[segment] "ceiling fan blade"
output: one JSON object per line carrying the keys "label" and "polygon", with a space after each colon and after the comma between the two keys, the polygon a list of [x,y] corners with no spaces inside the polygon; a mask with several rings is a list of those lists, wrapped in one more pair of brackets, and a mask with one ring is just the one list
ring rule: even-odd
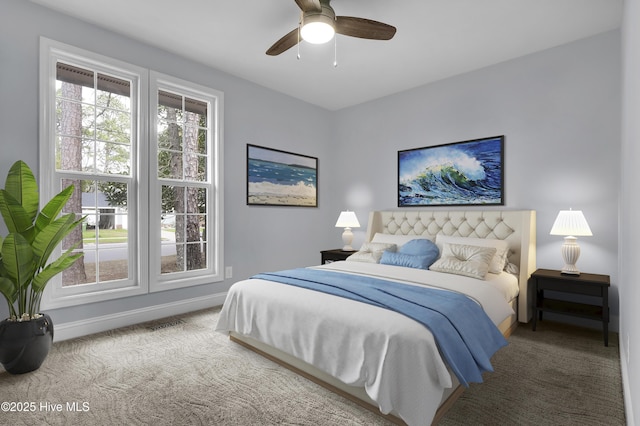
{"label": "ceiling fan blade", "polygon": [[267,55],[274,56],[278,55],[284,52],[294,46],[298,44],[299,40],[298,35],[299,28],[295,28],[272,45],[266,52]]}
{"label": "ceiling fan blade", "polygon": [[343,16],[337,16],[336,21],[335,29],[338,34],[366,39],[383,40],[390,40],[396,34],[396,28],[390,25],[380,22],[363,18]]}
{"label": "ceiling fan blade", "polygon": [[321,12],[322,10],[321,4],[319,0],[295,0],[296,3],[303,12],[310,12],[312,11],[317,12]]}

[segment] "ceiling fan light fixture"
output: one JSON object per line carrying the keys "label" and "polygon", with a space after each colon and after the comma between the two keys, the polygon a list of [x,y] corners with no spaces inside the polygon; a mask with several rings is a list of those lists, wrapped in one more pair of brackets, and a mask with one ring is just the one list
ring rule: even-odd
{"label": "ceiling fan light fixture", "polygon": [[300,33],[301,37],[306,41],[313,44],[321,44],[329,42],[335,36],[335,20],[336,18],[334,10],[327,3],[323,4],[321,11],[311,11],[303,12],[302,15]]}
{"label": "ceiling fan light fixture", "polygon": [[313,44],[323,44],[328,42],[334,37],[335,33],[333,26],[325,22],[319,21],[313,22],[307,22],[302,26],[301,31],[301,37],[306,41]]}

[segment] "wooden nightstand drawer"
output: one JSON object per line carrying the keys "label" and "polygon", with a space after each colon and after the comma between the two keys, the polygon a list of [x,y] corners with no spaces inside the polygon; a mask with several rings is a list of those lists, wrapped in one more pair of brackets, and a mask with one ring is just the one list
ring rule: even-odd
{"label": "wooden nightstand drawer", "polygon": [[538,277],[538,290],[548,290],[592,296],[601,297],[603,293],[603,285],[594,285],[587,283],[583,283],[578,281],[570,280],[548,279],[550,278]]}
{"label": "wooden nightstand drawer", "polygon": [[344,260],[351,255],[357,251],[345,251],[341,249],[333,249],[321,251],[321,264],[329,263],[331,262]]}

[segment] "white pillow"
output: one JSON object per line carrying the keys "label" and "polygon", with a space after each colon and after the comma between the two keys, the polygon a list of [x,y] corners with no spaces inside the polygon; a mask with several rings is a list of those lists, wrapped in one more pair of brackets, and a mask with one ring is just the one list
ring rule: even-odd
{"label": "white pillow", "polygon": [[425,239],[429,240],[433,242],[435,240],[431,237],[419,235],[398,235],[392,234],[376,233],[370,242],[381,243],[395,244],[398,248],[402,246],[408,242],[412,240],[419,239]]}
{"label": "white pillow", "polygon": [[435,242],[442,254],[443,248],[443,244],[446,243],[470,245],[482,247],[491,247],[497,249],[489,265],[489,272],[499,274],[503,271],[506,265],[509,251],[508,241],[495,239],[487,239],[467,237],[462,237],[448,236],[437,234]]}
{"label": "white pillow", "polygon": [[384,251],[387,250],[395,252],[397,247],[395,244],[385,243],[365,242],[362,246],[359,251],[347,257],[346,261],[354,261],[370,263],[379,263],[380,260]]}
{"label": "white pillow", "polygon": [[455,274],[484,280],[489,270],[489,264],[495,254],[496,249],[492,247],[482,247],[470,245],[444,243],[441,257],[428,268],[433,271]]}

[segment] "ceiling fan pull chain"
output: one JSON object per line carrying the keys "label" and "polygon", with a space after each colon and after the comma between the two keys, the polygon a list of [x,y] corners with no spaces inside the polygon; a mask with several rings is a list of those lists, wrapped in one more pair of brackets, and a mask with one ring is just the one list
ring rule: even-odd
{"label": "ceiling fan pull chain", "polygon": [[300,57],[300,52],[301,34],[300,36],[302,21],[299,22],[298,30],[298,34],[297,53],[297,59],[300,60],[301,56]]}
{"label": "ceiling fan pull chain", "polygon": [[338,65],[337,60],[337,35],[335,35],[334,38],[334,61],[333,65],[335,69]]}

